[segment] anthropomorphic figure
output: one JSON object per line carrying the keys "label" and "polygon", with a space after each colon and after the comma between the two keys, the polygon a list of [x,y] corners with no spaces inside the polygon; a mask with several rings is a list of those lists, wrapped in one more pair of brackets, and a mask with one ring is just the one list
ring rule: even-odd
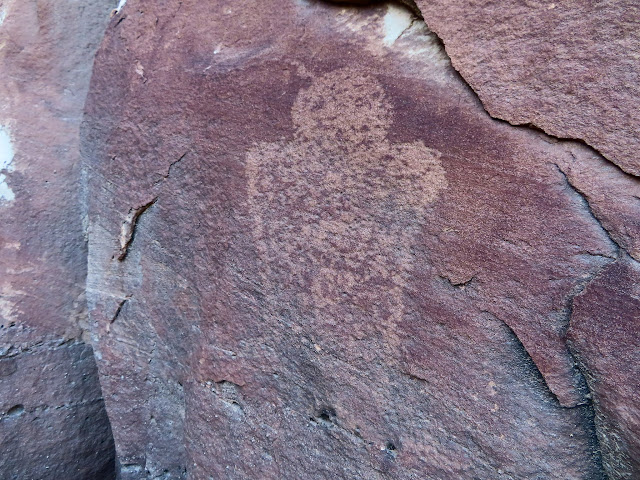
{"label": "anthropomorphic figure", "polygon": [[395,326],[405,313],[404,299],[412,272],[415,238],[425,220],[425,209],[447,185],[439,153],[420,142],[393,144],[386,137],[392,121],[392,108],[381,85],[371,76],[346,68],[313,79],[310,87],[300,91],[291,112],[296,130],[294,140],[260,144],[248,152],[246,169],[251,217],[256,220],[253,233],[260,261],[261,283],[264,289],[268,314],[295,317],[294,323],[314,324],[316,331],[332,327],[360,340],[372,336],[386,344],[394,343]]}

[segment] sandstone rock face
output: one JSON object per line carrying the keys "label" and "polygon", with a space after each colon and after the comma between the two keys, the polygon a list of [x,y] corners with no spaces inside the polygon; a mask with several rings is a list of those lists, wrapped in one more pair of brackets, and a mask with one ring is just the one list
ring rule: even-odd
{"label": "sandstone rock face", "polygon": [[[606,467],[611,478],[634,478],[640,474],[638,447],[640,405],[636,398],[639,390],[633,368],[638,362],[638,321],[631,284],[638,283],[634,271],[640,258],[638,243],[640,183],[635,178],[640,172],[636,151],[640,142],[638,109],[640,70],[637,55],[640,39],[638,32],[638,5],[634,2],[599,2],[595,5],[584,2],[474,2],[417,0],[416,4],[432,29],[442,38],[455,67],[478,94],[490,115],[517,124],[532,124],[558,137],[578,138],[598,149],[606,158],[588,167],[589,173],[581,166],[581,176],[590,178],[588,187],[583,189],[583,181],[569,173],[567,179],[589,204],[592,212],[621,250],[622,260],[609,268],[580,301],[581,308],[575,315],[578,327],[570,329],[573,342],[584,353],[580,355],[594,394],[600,440],[606,455]],[[620,176],[617,167],[630,174]]]}
{"label": "sandstone rock face", "polygon": [[114,476],[114,449],[91,348],[82,342],[82,333],[87,324],[85,293],[86,261],[86,242],[83,231],[83,195],[79,157],[79,128],[94,55],[108,19],[109,1],[29,2],[7,0],[0,2],[0,251],[0,452],[0,479],[106,479]]}
{"label": "sandstone rock face", "polygon": [[1,428],[3,453],[0,459],[1,478],[14,479],[113,479],[115,471],[113,442],[109,424],[105,411],[92,349],[84,343],[68,343],[59,345],[36,346],[15,356],[0,358],[0,380],[3,389],[0,401],[0,408],[3,413]]}
{"label": "sandstone rock face", "polygon": [[640,269],[637,262],[623,259],[608,267],[576,298],[569,337],[587,373],[587,378],[596,398],[596,420],[600,442],[610,461],[608,466],[611,478],[635,478],[640,470],[640,416],[637,405],[637,397],[640,390],[640,369],[637,357],[640,350],[640,304],[638,292],[640,281]]}
{"label": "sandstone rock face", "polygon": [[[638,183],[588,147],[490,119],[474,94],[454,71],[437,39],[407,7],[389,3],[365,8],[280,0],[230,2],[130,0],[112,20],[95,65],[82,137],[89,189],[89,271],[87,292],[97,358],[123,479],[154,478],[306,478],[569,479],[634,478],[638,403],[626,396],[635,377],[621,372],[620,361],[597,358],[600,349],[625,345],[625,359],[637,359],[633,289],[618,287],[634,277],[638,256]],[[615,326],[593,339],[609,289],[616,292]],[[618,340],[618,330],[631,332],[631,339]],[[599,378],[610,377],[612,389]]]}
{"label": "sandstone rock face", "polygon": [[429,26],[442,38],[455,67],[478,94],[491,115],[516,124],[532,124],[555,136],[584,140],[625,171],[640,176],[640,162],[637,155],[640,142],[640,63],[636,54],[640,49],[640,5],[633,0],[588,2],[576,0],[557,2],[548,1],[484,0],[473,2],[462,0],[415,0]]}

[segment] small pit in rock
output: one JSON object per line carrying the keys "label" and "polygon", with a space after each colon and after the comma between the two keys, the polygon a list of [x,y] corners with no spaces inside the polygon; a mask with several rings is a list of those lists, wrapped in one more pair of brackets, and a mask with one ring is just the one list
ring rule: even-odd
{"label": "small pit in rock", "polygon": [[24,412],[24,407],[21,403],[12,407],[7,411],[6,416],[9,417],[16,417],[21,416]]}

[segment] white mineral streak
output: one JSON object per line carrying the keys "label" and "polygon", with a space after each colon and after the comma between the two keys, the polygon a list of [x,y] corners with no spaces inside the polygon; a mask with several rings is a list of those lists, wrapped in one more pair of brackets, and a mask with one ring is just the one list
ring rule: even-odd
{"label": "white mineral streak", "polygon": [[115,8],[116,13],[119,13],[125,5],[127,0],[119,0],[118,7],[117,5],[116,10]]}
{"label": "white mineral streak", "polygon": [[383,20],[384,30],[385,35],[383,41],[384,45],[391,46],[411,25],[414,18],[412,12],[405,7],[394,5],[389,5]]}
{"label": "white mineral streak", "polygon": [[[12,172],[14,170],[13,161],[14,154],[10,136],[8,130],[4,127],[0,127],[0,171]],[[13,201],[15,197],[14,193],[6,182],[6,176],[4,173],[0,173],[0,202],[4,201],[9,202]]]}

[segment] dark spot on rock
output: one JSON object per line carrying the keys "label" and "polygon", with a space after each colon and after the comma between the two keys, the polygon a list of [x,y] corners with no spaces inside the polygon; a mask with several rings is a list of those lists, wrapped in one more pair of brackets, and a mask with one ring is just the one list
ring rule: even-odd
{"label": "dark spot on rock", "polygon": [[392,441],[387,441],[385,445],[385,453],[389,458],[394,459],[396,458],[399,452],[399,445]]}
{"label": "dark spot on rock", "polygon": [[21,404],[17,404],[8,410],[6,415],[9,417],[17,417],[23,414],[24,412],[24,406]]}
{"label": "dark spot on rock", "polygon": [[6,377],[11,375],[17,371],[17,364],[15,358],[8,358],[0,360],[0,377]]}
{"label": "dark spot on rock", "polygon": [[327,407],[322,409],[321,409],[318,416],[321,420],[328,422],[332,422],[336,415],[335,409],[331,407]]}
{"label": "dark spot on rock", "polygon": [[325,426],[329,426],[335,423],[336,413],[335,409],[331,407],[323,407],[318,410],[314,416],[309,417],[309,420],[313,423],[320,424]]}

